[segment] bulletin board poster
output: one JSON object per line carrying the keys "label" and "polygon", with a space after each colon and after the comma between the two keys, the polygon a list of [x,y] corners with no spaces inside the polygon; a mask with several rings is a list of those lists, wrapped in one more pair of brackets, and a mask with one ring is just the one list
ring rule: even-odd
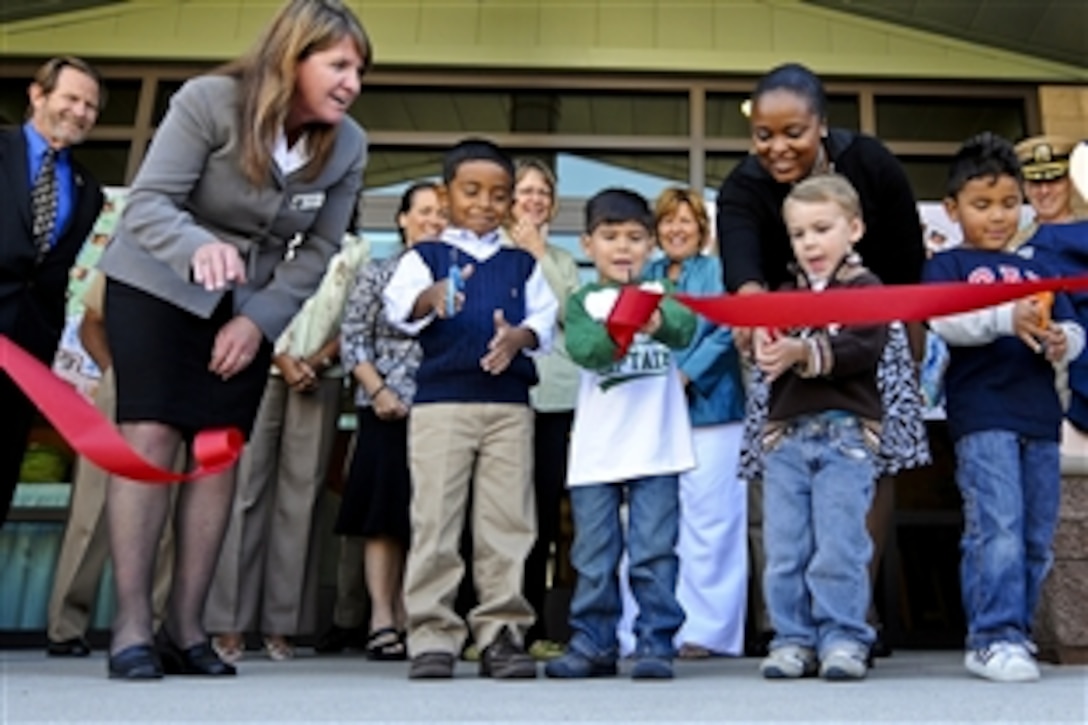
{"label": "bulletin board poster", "polygon": [[53,371],[59,377],[69,382],[81,393],[89,399],[93,397],[101,372],[80,343],[78,331],[83,312],[83,299],[86,289],[94,275],[99,274],[96,268],[99,258],[117,226],[126,199],[127,187],[106,187],[104,191],[105,201],[101,212],[89,236],[78,255],[70,272],[66,300],[66,320],[53,364]]}

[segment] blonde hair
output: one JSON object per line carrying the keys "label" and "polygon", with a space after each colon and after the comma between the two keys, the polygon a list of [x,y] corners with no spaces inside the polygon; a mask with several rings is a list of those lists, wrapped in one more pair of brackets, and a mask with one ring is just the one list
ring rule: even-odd
{"label": "blonde hair", "polygon": [[691,189],[680,187],[668,187],[657,198],[654,208],[655,233],[657,228],[665,218],[675,215],[683,204],[688,205],[691,210],[698,227],[701,239],[700,251],[710,240],[710,224],[706,206],[701,196]]}
{"label": "blonde hair", "polygon": [[849,218],[863,219],[859,195],[852,184],[844,176],[837,174],[823,174],[809,177],[794,185],[784,200],[782,209],[784,215],[786,207],[791,201],[802,203],[818,203],[829,202],[837,204]]}
{"label": "blonde hair", "polygon": [[[373,63],[373,48],[362,25],[351,9],[341,0],[289,0],[278,12],[264,32],[247,54],[219,69],[218,74],[234,76],[240,80],[239,121],[242,171],[253,184],[260,184],[267,176],[271,166],[271,150],[277,135],[284,125],[294,95],[299,64],[312,54],[329,48],[347,37],[352,39],[363,61],[363,74]],[[325,165],[334,147],[337,131],[335,126],[314,123],[308,130],[308,149],[311,156],[302,176],[311,181]]]}
{"label": "blonde hair", "polygon": [[552,199],[549,211],[549,219],[554,219],[558,211],[559,203],[557,187],[558,183],[554,172],[544,162],[537,159],[529,158],[525,159],[519,159],[515,162],[514,187],[527,175],[533,171],[539,173],[550,190]]}

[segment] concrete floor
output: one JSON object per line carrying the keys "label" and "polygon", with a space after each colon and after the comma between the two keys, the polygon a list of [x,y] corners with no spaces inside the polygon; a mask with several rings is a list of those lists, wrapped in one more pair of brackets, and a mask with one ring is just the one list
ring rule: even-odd
{"label": "concrete floor", "polygon": [[0,723],[179,722],[655,722],[725,721],[736,722],[810,722],[1017,723],[1088,722],[1088,666],[1045,667],[1042,682],[1016,685],[993,684],[966,675],[959,652],[900,652],[879,662],[866,681],[858,683],[768,682],[758,677],[753,659],[721,659],[679,663],[675,681],[634,683],[625,677],[579,682],[494,682],[477,678],[474,665],[462,663],[453,682],[409,682],[404,663],[372,663],[356,655],[315,657],[304,651],[292,662],[274,663],[252,652],[236,678],[215,680],[169,677],[161,682],[133,684],[106,680],[104,654],[81,660],[48,659],[38,650],[0,651]]}

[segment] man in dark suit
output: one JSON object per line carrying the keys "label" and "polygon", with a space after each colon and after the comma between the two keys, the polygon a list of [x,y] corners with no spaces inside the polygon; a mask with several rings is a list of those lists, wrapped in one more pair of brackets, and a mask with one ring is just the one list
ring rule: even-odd
{"label": "man in dark suit", "polygon": [[[50,59],[37,72],[28,90],[30,105],[26,123],[19,128],[0,131],[0,332],[48,365],[52,362],[63,325],[68,272],[101,210],[103,197],[100,185],[72,158],[70,147],[83,141],[94,125],[105,98],[99,74],[86,62],[69,56]],[[5,373],[0,373],[0,527],[7,518],[35,409]]]}

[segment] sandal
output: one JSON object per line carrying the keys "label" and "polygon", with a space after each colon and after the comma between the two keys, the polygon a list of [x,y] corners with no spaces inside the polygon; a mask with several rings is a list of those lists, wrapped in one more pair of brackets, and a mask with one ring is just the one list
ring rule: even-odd
{"label": "sandal", "polygon": [[281,662],[289,660],[293,658],[295,653],[292,644],[285,637],[276,635],[266,635],[264,638],[264,645],[267,656],[273,661],[277,662]]}
{"label": "sandal", "polygon": [[384,627],[373,631],[368,637],[366,645],[366,655],[369,660],[378,661],[402,661],[407,659],[407,652],[405,635],[393,627]]}
{"label": "sandal", "polygon": [[241,634],[233,633],[224,633],[216,636],[212,638],[211,643],[212,648],[221,660],[229,664],[235,664],[243,659],[245,650],[245,643],[244,638]]}

